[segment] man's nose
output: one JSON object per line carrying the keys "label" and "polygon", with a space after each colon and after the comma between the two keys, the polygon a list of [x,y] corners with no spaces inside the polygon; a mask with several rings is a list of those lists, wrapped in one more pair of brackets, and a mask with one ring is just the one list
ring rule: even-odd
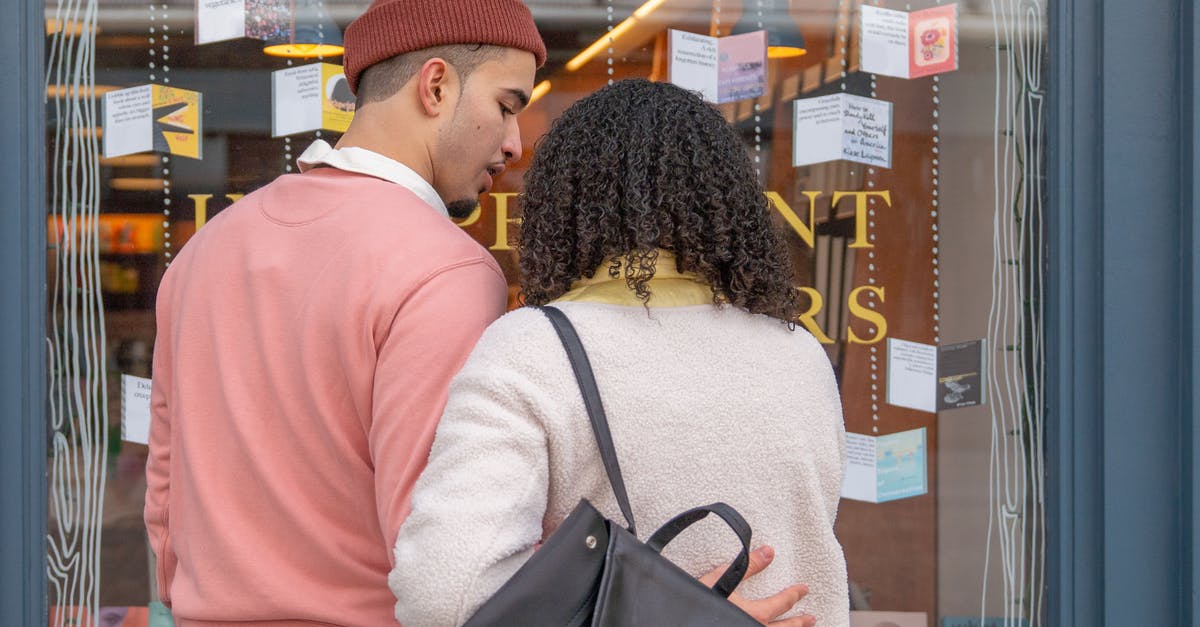
{"label": "man's nose", "polygon": [[522,155],[522,145],[520,135],[519,125],[514,118],[508,128],[503,142],[501,148],[507,161],[512,162],[516,162],[520,160]]}

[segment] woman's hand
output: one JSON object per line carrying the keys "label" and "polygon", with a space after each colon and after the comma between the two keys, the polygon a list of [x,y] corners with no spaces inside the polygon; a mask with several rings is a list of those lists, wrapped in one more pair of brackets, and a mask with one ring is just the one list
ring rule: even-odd
{"label": "woman's hand", "polygon": [[[809,614],[780,620],[775,619],[793,608],[809,591],[806,584],[794,584],[766,598],[755,600],[748,599],[735,592],[728,598],[734,604],[764,625],[774,625],[778,627],[814,627],[817,619]],[[769,546],[764,545],[750,552],[749,566],[744,578],[749,578],[765,569],[774,559],[774,550]],[[716,568],[700,578],[700,582],[711,588],[730,565],[726,564]]]}

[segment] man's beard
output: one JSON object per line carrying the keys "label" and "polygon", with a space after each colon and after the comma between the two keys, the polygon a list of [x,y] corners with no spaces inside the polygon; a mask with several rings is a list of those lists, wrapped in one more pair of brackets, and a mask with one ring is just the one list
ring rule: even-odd
{"label": "man's beard", "polygon": [[446,204],[447,211],[450,217],[459,220],[469,217],[474,211],[478,205],[477,199],[466,199],[462,200],[452,201]]}

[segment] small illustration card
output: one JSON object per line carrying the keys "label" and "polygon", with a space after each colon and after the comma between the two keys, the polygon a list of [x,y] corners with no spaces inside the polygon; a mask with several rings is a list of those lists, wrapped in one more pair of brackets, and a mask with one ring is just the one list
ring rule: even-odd
{"label": "small illustration card", "polygon": [[910,13],[871,6],[864,4],[861,9],[861,49],[860,68],[865,72],[910,79],[958,70],[957,4],[943,5]]}
{"label": "small illustration card", "polygon": [[937,411],[982,405],[986,403],[986,363],[984,359],[986,343],[986,338],[941,346],[938,351],[937,378]]}
{"label": "small illustration card", "polygon": [[291,40],[293,32],[293,13],[291,0],[196,0],[195,44],[200,45],[246,37],[272,42],[286,42]]}
{"label": "small illustration card", "polygon": [[150,84],[109,92],[104,95],[103,106],[104,113],[103,154],[107,158],[144,152],[154,152],[178,155],[198,159],[202,158],[202,93],[164,85]]}
{"label": "small illustration card", "polygon": [[841,159],[886,168],[891,168],[892,122],[893,103],[842,93],[832,95],[796,100],[794,106],[793,166],[803,166]]}
{"label": "small illustration card", "polygon": [[345,132],[354,114],[355,98],[351,92],[341,66],[327,63],[315,63],[272,72],[272,136],[277,137],[319,130]]}
{"label": "small illustration card", "polygon": [[879,503],[922,495],[928,492],[926,442],[926,429],[922,427],[914,430],[879,436],[850,433],[846,433],[846,468],[841,494],[843,498],[874,503]]}
{"label": "small illustration card", "polygon": [[671,29],[668,71],[670,83],[699,93],[706,101],[718,104],[759,97],[764,93],[766,78],[766,31],[758,31],[723,37],[714,37]]}

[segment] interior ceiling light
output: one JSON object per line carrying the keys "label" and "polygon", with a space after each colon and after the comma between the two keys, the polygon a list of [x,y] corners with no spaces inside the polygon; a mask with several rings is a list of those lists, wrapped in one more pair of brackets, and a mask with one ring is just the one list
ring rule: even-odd
{"label": "interior ceiling light", "polygon": [[649,0],[634,11],[632,15],[621,22],[611,31],[604,34],[592,44],[566,63],[566,70],[571,71],[577,71],[603,50],[605,50],[611,46],[635,25],[638,21],[643,20],[663,4],[666,0]]}
{"label": "interior ceiling light", "polygon": [[288,41],[271,42],[263,48],[263,52],[270,56],[308,59],[322,57],[335,57],[344,54],[343,39],[341,31],[320,5],[309,0],[298,6],[293,1],[292,6],[293,23]]}
{"label": "interior ceiling light", "polygon": [[746,7],[742,16],[732,29],[731,34],[737,35],[764,29],[767,30],[768,58],[775,59],[796,57],[806,54],[806,42],[796,22],[789,13],[788,0],[775,0],[763,10],[761,20],[751,11],[750,7]]}
{"label": "interior ceiling light", "polygon": [[529,102],[527,106],[530,106],[543,97],[550,91],[552,86],[550,80],[543,80],[533,88]]}

